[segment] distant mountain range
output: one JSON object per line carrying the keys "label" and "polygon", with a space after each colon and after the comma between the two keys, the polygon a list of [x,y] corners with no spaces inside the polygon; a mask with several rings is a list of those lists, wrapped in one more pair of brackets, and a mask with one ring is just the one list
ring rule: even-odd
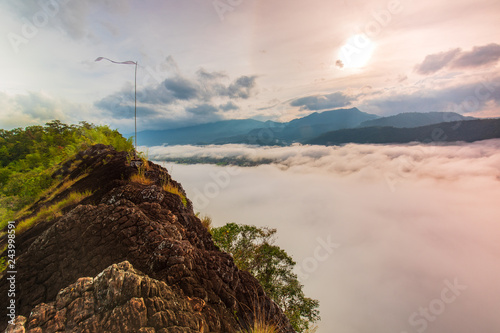
{"label": "distant mountain range", "polygon": [[[182,145],[186,144],[197,145],[238,143],[264,145],[289,145],[295,143],[333,144],[351,142],[376,143],[421,141],[431,138],[428,134],[429,129],[449,128],[449,123],[458,128],[457,123],[467,123],[476,119],[451,112],[406,113],[385,117],[380,117],[376,115],[363,112],[356,108],[325,111],[320,113],[316,112],[304,117],[283,123],[270,121],[264,122],[251,119],[228,120],[187,127],[166,130],[144,131],[138,133],[138,144],[147,146],[166,145]],[[468,141],[475,136],[471,133],[462,132],[469,128],[479,131],[478,135],[500,137],[492,127],[496,127],[496,122],[480,121],[476,125],[468,124],[463,127],[462,131],[456,131],[448,136],[450,141],[462,140]],[[484,131],[481,126],[487,127]],[[458,138],[457,135],[466,135]]]}
{"label": "distant mountain range", "polygon": [[302,143],[314,138],[323,133],[336,130],[355,127],[366,121],[373,120],[379,116],[362,112],[356,108],[351,109],[342,109],[326,111],[319,113],[315,112],[305,117],[296,119],[286,123],[275,123],[269,122],[264,126],[254,129],[249,132],[230,137],[226,137],[213,142],[217,144],[232,143],[241,143],[265,145],[287,145],[296,142]]}
{"label": "distant mountain range", "polygon": [[401,113],[396,115],[365,121],[358,127],[373,127],[377,126],[380,127],[387,126],[399,128],[412,128],[446,122],[466,120],[472,120],[477,118],[463,116],[453,112],[434,112],[422,113],[412,112],[410,113]]}
{"label": "distant mountain range", "polygon": [[446,122],[424,126],[411,128],[381,127],[369,127],[350,129],[344,129],[323,134],[318,137],[307,142],[308,144],[323,145],[338,145],[348,143],[369,143],[378,144],[401,143],[420,142],[424,143],[435,142],[451,142],[460,141],[471,142],[495,138],[500,138],[500,119],[477,119],[475,120],[470,120],[450,122]]}
{"label": "distant mountain range", "polygon": [[[142,145],[151,146],[167,144],[170,145],[183,145],[187,144],[198,145],[204,145],[213,143],[223,138],[249,133],[252,129],[262,128],[268,125],[264,122],[251,119],[245,119],[241,120],[228,120],[180,128],[165,130],[149,130],[138,132],[138,144]],[[269,124],[269,126],[274,126],[274,124]]]}

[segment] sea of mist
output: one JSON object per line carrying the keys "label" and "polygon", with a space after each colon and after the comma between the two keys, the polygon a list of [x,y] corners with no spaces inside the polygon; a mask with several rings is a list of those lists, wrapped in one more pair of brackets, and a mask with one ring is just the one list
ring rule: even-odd
{"label": "sea of mist", "polygon": [[[276,243],[293,256],[297,263],[297,272],[305,288],[306,295],[319,300],[322,319],[318,332],[371,333],[451,332],[456,333],[498,333],[500,328],[500,184],[500,139],[481,142],[441,145],[347,145],[339,147],[310,146],[272,147],[258,147],[241,145],[148,147],[149,158],[165,165],[175,180],[181,182],[197,211],[212,217],[215,227],[230,222],[272,227],[278,229]],[[229,157],[267,163],[251,167],[221,166],[204,164],[184,165],[160,161],[176,158],[204,158],[221,159]]]}

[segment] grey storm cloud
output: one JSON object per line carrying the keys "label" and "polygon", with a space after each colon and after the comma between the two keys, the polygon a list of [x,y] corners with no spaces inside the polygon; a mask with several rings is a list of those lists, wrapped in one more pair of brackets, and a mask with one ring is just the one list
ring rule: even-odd
{"label": "grey storm cloud", "polygon": [[500,45],[498,44],[492,43],[487,45],[474,47],[471,51],[465,52],[458,48],[447,51],[429,55],[425,58],[423,62],[415,67],[416,72],[423,75],[433,74],[446,67],[451,69],[479,67],[487,65],[495,65],[500,59]]}
{"label": "grey storm cloud", "polygon": [[197,72],[197,79],[191,79],[179,76],[164,80],[161,84],[155,87],[150,87],[137,92],[141,97],[140,101],[144,103],[159,104],[169,104],[178,101],[188,101],[193,100],[206,102],[218,97],[233,99],[247,99],[256,93],[256,76],[241,76],[229,84],[220,83],[220,80],[228,77],[224,74],[219,72],[209,72],[201,70]]}
{"label": "grey storm cloud", "polygon": [[[137,91],[137,99],[143,115],[150,115],[161,114],[160,109],[166,105],[181,105],[188,115],[206,116],[211,115],[215,116],[218,111],[238,110],[239,106],[233,101],[247,99],[256,94],[257,76],[241,76],[231,81],[224,72],[210,72],[200,68],[194,77],[190,78],[178,74],[155,85],[146,87]],[[116,118],[122,119],[124,114],[129,114],[125,111],[134,103],[134,91],[132,86],[128,86],[120,91],[107,96],[95,103],[96,107],[107,111]],[[218,108],[213,99],[217,99]]]}
{"label": "grey storm cloud", "polygon": [[196,83],[181,77],[177,77],[172,79],[166,79],[163,83],[164,87],[173,94],[174,98],[182,100],[189,100],[198,97],[199,93],[199,87]]}
{"label": "grey storm cloud", "polygon": [[304,97],[296,99],[290,102],[290,106],[298,106],[302,110],[323,110],[333,108],[343,107],[348,105],[356,99],[348,96],[347,96],[340,92],[330,93],[332,94],[322,95],[317,95]]}
{"label": "grey storm cloud", "polygon": [[[157,86],[148,87],[137,92],[138,100],[140,102],[150,104],[171,104],[177,101],[186,101],[200,99],[204,94],[204,90],[197,82],[177,75],[176,77],[167,79]],[[129,94],[133,98],[131,89],[127,94]]]}

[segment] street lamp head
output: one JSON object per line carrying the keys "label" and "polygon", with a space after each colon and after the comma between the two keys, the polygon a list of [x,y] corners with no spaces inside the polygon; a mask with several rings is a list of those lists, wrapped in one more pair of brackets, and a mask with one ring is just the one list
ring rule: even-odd
{"label": "street lamp head", "polygon": [[135,61],[130,61],[118,62],[105,57],[99,57],[95,59],[96,62],[104,59],[116,64],[120,64],[135,65],[137,66],[137,62]]}

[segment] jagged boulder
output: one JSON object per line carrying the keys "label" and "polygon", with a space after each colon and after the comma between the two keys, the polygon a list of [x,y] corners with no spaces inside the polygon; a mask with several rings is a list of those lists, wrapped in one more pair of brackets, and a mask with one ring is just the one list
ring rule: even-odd
{"label": "jagged boulder", "polygon": [[59,331],[74,332],[142,332],[146,333],[183,332],[208,332],[209,328],[201,313],[205,303],[202,299],[181,297],[164,282],[153,279],[136,270],[127,260],[108,267],[94,278],[86,277],[79,278],[77,282],[59,291],[54,302],[47,303],[41,303],[34,308],[28,318],[20,316],[16,319],[16,324],[8,327],[7,333],[20,332],[24,329],[29,332],[55,332]]}
{"label": "jagged boulder", "polygon": [[[258,315],[278,326],[282,332],[293,332],[288,320],[276,304],[268,298],[257,280],[248,273],[238,269],[229,254],[220,251],[214,244],[210,234],[195,215],[190,201],[182,201],[179,195],[165,190],[163,184],[167,182],[176,186],[181,194],[185,195],[181,185],[172,180],[167,170],[150,162],[144,175],[150,180],[146,184],[130,181],[130,176],[137,173],[137,169],[128,165],[126,153],[118,153],[109,147],[98,145],[78,155],[78,168],[71,167],[75,162],[68,161],[57,171],[59,175],[77,180],[72,186],[50,200],[55,201],[65,197],[65,192],[90,190],[94,193],[79,204],[68,208],[61,216],[49,221],[42,221],[16,238],[17,255],[16,298],[17,314],[29,318],[26,324],[20,316],[17,321],[19,327],[40,327],[44,332],[52,331],[46,326],[50,321],[58,329],[66,308],[64,330],[76,327],[87,332],[102,332],[99,325],[117,325],[111,315],[126,317],[127,326],[118,326],[120,331],[109,328],[112,332],[136,332],[138,325],[146,332],[152,331],[147,327],[166,332],[184,332],[171,327],[173,318],[184,318],[182,313],[197,313],[184,321],[177,319],[185,328],[205,332],[234,332],[251,324]],[[139,281],[161,281],[162,290],[170,290],[176,302],[161,302],[155,305],[156,313],[150,313],[149,294],[144,294]],[[117,285],[112,293],[99,296],[96,290],[107,293],[106,287],[96,289],[96,281],[104,281],[98,276],[94,280],[85,277],[98,275],[101,271],[126,276],[128,281],[136,286],[120,290]],[[6,326],[6,303],[2,298],[0,312],[3,330]],[[4,275],[0,281],[0,294],[7,294],[8,284]],[[38,202],[31,210],[35,212],[40,209]],[[190,305],[179,310],[178,304]],[[128,264],[112,265],[128,261],[135,269]]]}

